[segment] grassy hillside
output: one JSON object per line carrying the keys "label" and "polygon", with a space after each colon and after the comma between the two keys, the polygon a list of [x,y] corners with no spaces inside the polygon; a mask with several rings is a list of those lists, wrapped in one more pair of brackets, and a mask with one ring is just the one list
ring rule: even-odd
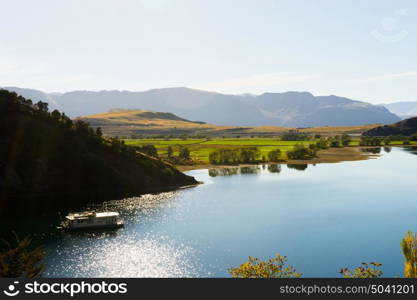
{"label": "grassy hillside", "polygon": [[29,100],[4,90],[0,90],[0,216],[11,215],[41,214],[48,210],[57,210],[75,208],[91,203],[141,194],[147,192],[160,191],[175,187],[197,183],[193,178],[185,175],[169,165],[161,161],[136,152],[133,148],[126,146],[121,140],[101,138],[101,130],[94,130],[85,123],[79,120],[74,122],[66,116],[55,110],[49,114],[46,102],[34,104]]}
{"label": "grassy hillside", "polygon": [[87,122],[93,127],[100,127],[105,135],[129,137],[136,135],[179,135],[183,134],[192,135],[223,136],[251,136],[255,135],[266,136],[270,136],[282,134],[292,130],[297,130],[302,133],[332,134],[355,133],[359,134],[379,125],[345,126],[337,127],[331,126],[302,128],[300,129],[271,126],[250,127],[228,126],[221,126],[186,120],[173,114],[141,110],[115,110],[110,112],[80,117],[80,119]]}
{"label": "grassy hillside", "polygon": [[406,119],[397,123],[389,125],[379,126],[375,128],[369,130],[364,133],[364,135],[369,136],[380,136],[401,135],[408,136],[410,135],[417,134],[417,117],[413,117],[413,118]]}
{"label": "grassy hillside", "polygon": [[142,110],[113,110],[109,112],[86,116],[81,117],[80,119],[87,122],[94,127],[101,127],[105,135],[113,136],[117,135],[122,136],[137,134],[188,134],[207,133],[220,130],[227,130],[229,127],[211,125],[200,122],[193,122],[179,117],[170,113],[157,112]]}

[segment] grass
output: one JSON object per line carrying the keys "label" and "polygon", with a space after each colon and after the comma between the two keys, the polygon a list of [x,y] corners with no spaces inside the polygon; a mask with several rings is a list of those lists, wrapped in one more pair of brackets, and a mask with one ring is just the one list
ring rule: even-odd
{"label": "grass", "polygon": [[[195,160],[205,164],[209,163],[208,157],[211,152],[217,149],[222,148],[253,147],[257,147],[261,151],[260,159],[263,156],[267,156],[269,151],[277,149],[277,148],[281,150],[283,159],[286,159],[286,152],[292,149],[295,144],[301,144],[308,145],[316,142],[312,140],[306,141],[283,141],[276,138],[214,138],[212,139],[130,139],[125,139],[125,144],[133,146],[154,145],[157,149],[160,156],[166,155],[168,146],[173,148],[175,157],[177,155],[180,147],[187,147],[190,151],[191,157]],[[350,146],[359,146],[359,139],[353,139],[350,144]],[[402,145],[402,141],[393,141],[390,145]],[[417,142],[411,142],[411,145],[417,145]]]}
{"label": "grass", "polygon": [[157,148],[158,154],[162,156],[166,154],[168,146],[171,146],[174,151],[174,155],[178,155],[178,151],[181,146],[185,146],[190,150],[191,156],[195,159],[204,163],[209,163],[208,159],[210,152],[220,148],[254,147],[257,147],[261,153],[261,158],[263,155],[267,156],[268,152],[276,149],[280,149],[284,160],[286,157],[286,152],[292,149],[295,144],[301,144],[308,145],[315,142],[313,141],[284,141],[273,138],[255,138],[247,139],[233,138],[225,139],[219,138],[221,139],[214,139],[210,140],[202,139],[189,139],[185,140],[177,139],[126,139],[125,143],[132,146],[153,145]]}
{"label": "grass", "polygon": [[[391,141],[389,145],[381,144],[381,147],[386,146],[394,146],[403,145],[403,141]],[[359,146],[359,141],[360,143],[359,139],[355,140],[352,140],[352,143],[351,141],[350,146]],[[410,145],[417,145],[417,141],[412,141],[411,140]]]}

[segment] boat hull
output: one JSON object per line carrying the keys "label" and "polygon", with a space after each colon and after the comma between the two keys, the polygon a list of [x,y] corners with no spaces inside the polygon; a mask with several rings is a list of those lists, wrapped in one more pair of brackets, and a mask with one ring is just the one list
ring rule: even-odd
{"label": "boat hull", "polygon": [[58,228],[65,231],[102,231],[119,229],[124,227],[124,224],[122,223],[118,224],[108,224],[104,225],[86,226],[75,227],[71,226],[64,226]]}

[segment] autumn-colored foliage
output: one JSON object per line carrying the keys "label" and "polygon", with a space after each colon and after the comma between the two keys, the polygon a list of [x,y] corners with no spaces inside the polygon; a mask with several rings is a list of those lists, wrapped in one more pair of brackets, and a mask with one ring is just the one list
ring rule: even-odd
{"label": "autumn-colored foliage", "polygon": [[353,270],[349,270],[348,268],[342,268],[340,271],[344,278],[377,278],[381,277],[383,273],[379,268],[382,264],[381,263],[373,262],[368,263],[366,262],[362,262],[361,266],[358,267]]}
{"label": "autumn-colored foliage", "polygon": [[406,234],[405,238],[401,241],[401,244],[402,252],[405,258],[404,271],[404,276],[408,278],[416,278],[417,276],[417,233],[413,233],[409,230]]}
{"label": "autumn-colored foliage", "polygon": [[236,268],[230,268],[229,271],[233,278],[299,278],[302,274],[297,272],[293,266],[286,266],[287,258],[278,254],[277,253],[275,257],[266,261],[263,261],[257,258],[249,257],[248,261]]}

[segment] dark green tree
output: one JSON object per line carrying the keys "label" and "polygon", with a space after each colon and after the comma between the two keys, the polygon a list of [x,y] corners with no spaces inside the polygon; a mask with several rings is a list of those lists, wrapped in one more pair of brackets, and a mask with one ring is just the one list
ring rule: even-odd
{"label": "dark green tree", "polygon": [[281,150],[277,148],[277,149],[269,151],[268,154],[268,160],[271,162],[278,162],[281,158]]}
{"label": "dark green tree", "polygon": [[168,159],[172,159],[173,155],[173,151],[174,152],[172,147],[170,145],[167,149],[167,155]]}
{"label": "dark green tree", "polygon": [[295,160],[299,159],[301,160],[314,158],[316,154],[315,150],[312,150],[308,148],[301,144],[296,144],[293,148],[293,149],[287,152],[287,156],[289,159],[293,159]]}
{"label": "dark green tree", "polygon": [[190,152],[188,148],[186,147],[181,147],[179,151],[179,156],[178,154],[179,159],[185,161],[189,161],[190,159]]}
{"label": "dark green tree", "polygon": [[330,145],[330,147],[336,148],[340,147],[340,140],[336,139],[332,139],[334,140],[331,140]]}
{"label": "dark green tree", "polygon": [[100,127],[97,127],[96,130],[96,135],[100,137],[104,136],[103,135],[103,133]]}
{"label": "dark green tree", "polygon": [[158,153],[156,147],[154,145],[148,144],[150,145],[145,145],[137,147],[136,146],[136,150],[143,153],[156,158],[158,157]]}
{"label": "dark green tree", "polygon": [[342,146],[346,147],[347,145],[348,147],[351,141],[351,139],[349,135],[345,134],[344,133],[341,137],[341,140]]}

